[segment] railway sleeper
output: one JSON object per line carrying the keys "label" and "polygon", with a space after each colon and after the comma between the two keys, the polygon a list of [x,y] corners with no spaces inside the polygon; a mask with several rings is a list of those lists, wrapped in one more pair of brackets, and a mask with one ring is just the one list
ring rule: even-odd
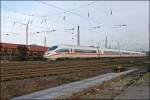
{"label": "railway sleeper", "polygon": [[[28,78],[38,77],[45,76],[55,75],[62,74],[66,74],[66,71],[62,72],[54,72],[41,74],[36,75],[38,74],[25,75],[18,76],[4,77],[3,76],[2,81],[11,80],[23,79]],[[82,69],[78,70],[74,70],[71,72],[70,73],[74,72],[78,72],[85,71],[85,69],[81,70]]]}

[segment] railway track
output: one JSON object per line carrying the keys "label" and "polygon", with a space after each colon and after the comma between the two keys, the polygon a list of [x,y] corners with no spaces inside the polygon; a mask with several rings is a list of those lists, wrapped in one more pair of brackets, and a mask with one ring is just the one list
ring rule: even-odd
{"label": "railway track", "polygon": [[[103,60],[99,60],[95,59],[97,60],[87,60],[71,61],[49,62],[43,62],[39,61],[35,62],[18,62],[6,63],[2,64],[1,71],[1,76],[0,74],[1,80],[2,81],[9,81],[21,79],[31,78],[38,77],[49,76],[56,75],[60,75],[72,73],[78,72],[89,71],[101,71],[112,67],[110,60],[111,59]],[[130,60],[124,60],[126,61],[122,64],[125,66],[129,64],[125,64],[125,63]],[[116,60],[115,58],[114,61],[118,60],[117,58]],[[119,59],[121,62],[122,60],[123,59]]]}
{"label": "railway track", "polygon": [[[27,65],[23,64],[25,65],[21,64],[16,64],[12,65],[14,64],[10,65],[6,65],[8,66],[4,65],[1,67],[2,71],[15,70],[29,69],[32,68],[41,68],[52,67],[56,67],[54,68],[58,67],[67,66],[77,65],[81,65],[81,62],[77,63],[79,62],[73,63],[70,64],[68,61],[68,65],[66,61],[66,63],[57,63],[59,64],[55,63],[47,63],[39,64],[41,63],[37,64],[36,65],[36,61],[34,64],[25,64]],[[90,62],[92,61],[88,62],[82,62],[82,64],[93,63],[100,63],[98,61]]]}
{"label": "railway track", "polygon": [[96,64],[81,65],[81,64],[79,65],[71,66],[57,67],[59,66],[55,67],[50,67],[40,68],[42,67],[34,68],[35,67],[27,68],[23,68],[19,70],[15,69],[16,70],[6,70],[4,71],[3,69],[1,76],[1,81],[7,81],[19,79],[31,78],[36,77],[47,76],[54,75],[65,74],[77,72],[84,71],[100,70],[101,70],[105,67],[101,67],[98,63]]}
{"label": "railway track", "polygon": [[102,65],[107,65],[100,62],[96,61],[92,62],[84,62],[80,63],[82,62],[69,64],[64,63],[66,64],[39,64],[37,65],[35,61],[35,65],[23,65],[25,66],[21,65],[17,64],[19,65],[10,65],[9,67],[5,66],[1,67],[2,74],[4,72],[9,72],[10,73],[12,71],[19,71],[20,70],[21,72],[22,68],[24,70],[33,69],[37,70],[35,69],[46,69],[44,68],[52,69],[63,68],[68,67],[66,68],[71,67],[75,65],[78,66],[87,65],[87,66],[91,64],[93,65],[93,63],[99,65],[99,64]]}

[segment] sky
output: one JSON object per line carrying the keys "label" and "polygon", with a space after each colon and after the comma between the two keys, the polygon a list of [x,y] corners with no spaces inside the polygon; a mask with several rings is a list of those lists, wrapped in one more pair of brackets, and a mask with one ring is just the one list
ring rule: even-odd
{"label": "sky", "polygon": [[93,46],[97,46],[99,42],[101,48],[104,48],[105,44],[105,39],[107,35],[108,41],[108,46],[113,48],[117,48],[118,41],[121,49],[132,50],[149,50],[149,1],[1,1],[1,42],[13,43],[26,44],[26,27],[29,20],[28,31],[29,37],[28,43],[31,44],[44,45],[44,40],[46,36],[46,45],[49,46],[61,44],[68,44],[77,45],[77,30],[78,24],[80,27],[80,45]]}

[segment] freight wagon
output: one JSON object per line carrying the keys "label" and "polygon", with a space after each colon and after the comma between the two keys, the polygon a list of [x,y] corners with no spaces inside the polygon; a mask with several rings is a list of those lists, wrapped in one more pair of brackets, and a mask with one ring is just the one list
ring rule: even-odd
{"label": "freight wagon", "polygon": [[48,47],[41,46],[35,45],[25,45],[19,44],[5,43],[1,43],[0,46],[1,50],[0,48],[0,52],[1,60],[5,59],[6,60],[34,60],[43,59],[43,56]]}

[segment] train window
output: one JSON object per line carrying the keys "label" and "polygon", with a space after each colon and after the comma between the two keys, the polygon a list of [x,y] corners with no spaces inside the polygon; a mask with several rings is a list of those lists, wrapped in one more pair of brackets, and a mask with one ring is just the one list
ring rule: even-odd
{"label": "train window", "polygon": [[78,53],[84,53],[85,51],[81,49],[75,49],[74,51]]}
{"label": "train window", "polygon": [[113,52],[111,51],[104,51],[104,54],[113,54]]}
{"label": "train window", "polygon": [[104,54],[110,54],[117,55],[121,53],[118,51],[104,51]]}
{"label": "train window", "polygon": [[137,55],[139,53],[133,53],[133,55]]}
{"label": "train window", "polygon": [[75,49],[75,52],[82,53],[96,53],[96,50],[87,50],[79,49]]}
{"label": "train window", "polygon": [[104,51],[105,54],[112,54],[114,52],[110,51]]}
{"label": "train window", "polygon": [[128,55],[130,54],[126,52],[122,52],[122,54],[126,54]]}
{"label": "train window", "polygon": [[54,50],[59,47],[57,46],[51,46],[53,47],[49,47],[48,50],[49,51]]}
{"label": "train window", "polygon": [[89,50],[90,53],[96,53],[96,50]]}
{"label": "train window", "polygon": [[69,49],[63,48],[64,49],[59,49],[55,51],[57,52],[69,52]]}

